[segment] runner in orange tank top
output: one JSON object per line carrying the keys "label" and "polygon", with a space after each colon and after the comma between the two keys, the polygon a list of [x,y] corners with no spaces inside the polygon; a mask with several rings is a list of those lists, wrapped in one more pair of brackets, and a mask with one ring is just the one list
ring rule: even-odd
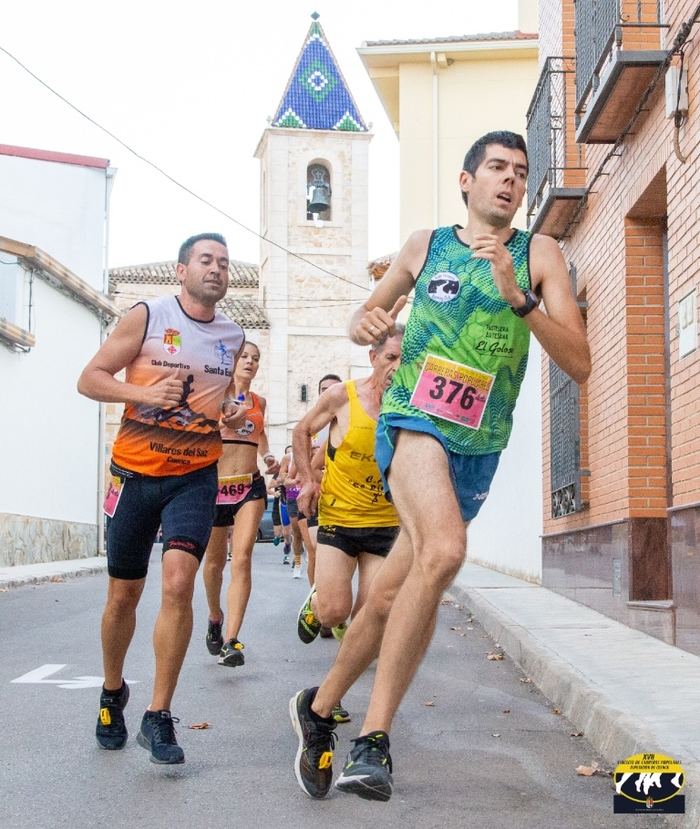
{"label": "runner in orange tank top", "polygon": [[[230,667],[244,665],[243,645],[238,638],[252,587],[252,554],[261,517],[267,504],[267,487],[258,467],[257,456],[262,457],[270,474],[278,472],[279,466],[270,450],[264,424],[265,400],[249,389],[259,367],[260,353],[258,346],[251,342],[245,342],[234,375],[234,396],[249,406],[244,423],[235,429],[222,428],[223,453],[218,463],[218,492],[214,524],[204,560],[203,575],[209,609],[209,618],[206,645],[211,655],[218,655],[218,664]],[[226,596],[226,630],[223,636],[224,615],[221,608],[220,597],[226,559],[228,534],[231,527],[231,577]]]}
{"label": "runner in orange tank top", "polygon": [[[244,339],[243,330],[215,307],[227,292],[230,260],[225,240],[219,233],[204,233],[188,238],[180,248],[176,270],[181,289],[179,296],[163,296],[138,303],[128,311],[82,372],[77,390],[93,400],[127,404],[112,455],[110,485],[105,503],[109,584],[101,628],[104,676],[95,735],[99,746],[110,751],[124,749],[128,735],[124,714],[130,691],[123,677],[124,662],[135,628],[137,606],[145,583],[151,552],[159,526],[163,529],[162,601],[153,636],[156,669],[150,706],[143,715],[136,742],[150,752],[152,763],[183,764],[185,757],[176,737],[170,706],[192,630],[192,595],[196,574],[210,534],[217,483],[216,463],[221,451],[219,424],[221,410]],[[244,424],[247,406],[241,401],[230,407],[222,422],[235,429]],[[124,381],[116,378],[126,368]]]}

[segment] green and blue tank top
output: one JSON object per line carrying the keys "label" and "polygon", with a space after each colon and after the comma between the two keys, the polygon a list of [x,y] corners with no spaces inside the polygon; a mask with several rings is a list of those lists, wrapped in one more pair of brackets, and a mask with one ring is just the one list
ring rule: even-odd
{"label": "green and blue tank top", "polygon": [[[437,228],[432,234],[425,263],[416,281],[413,305],[403,338],[400,366],[383,398],[381,414],[391,425],[400,426],[402,418],[417,419],[431,432],[437,431],[449,450],[459,454],[478,455],[501,451],[507,445],[512,427],[512,415],[527,365],[530,332],[526,322],[515,315],[500,295],[493,280],[490,261],[473,257],[470,247],[459,239],[456,226]],[[483,407],[478,429],[431,414],[411,402],[424,366],[446,365],[445,359],[459,364],[493,376],[488,394],[479,398]],[[512,257],[516,282],[522,290],[530,289],[529,257],[530,233],[517,230],[505,244]],[[452,376],[448,367],[443,378],[429,376],[439,386],[430,387],[430,397],[447,395],[467,408],[473,403],[470,393],[458,380],[466,375],[458,369]],[[426,376],[420,384],[421,389],[428,389]],[[426,361],[429,355],[438,359]]]}

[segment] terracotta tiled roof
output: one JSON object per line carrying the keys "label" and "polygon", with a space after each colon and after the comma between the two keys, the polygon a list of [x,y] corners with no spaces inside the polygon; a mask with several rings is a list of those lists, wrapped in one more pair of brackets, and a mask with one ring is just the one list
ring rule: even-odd
{"label": "terracotta tiled roof", "polygon": [[221,300],[218,304],[218,308],[228,317],[239,324],[243,329],[270,329],[270,324],[265,315],[263,310],[254,299],[228,295]]}
{"label": "terracotta tiled roof", "polygon": [[367,268],[368,272],[373,279],[378,280],[385,274],[397,254],[395,252],[390,254],[384,255],[368,263]]}
{"label": "terracotta tiled roof", "polygon": [[538,33],[527,33],[517,30],[506,32],[494,32],[465,35],[402,40],[398,39],[367,41],[362,45],[367,47],[382,46],[411,45],[418,45],[436,43],[461,43],[491,41],[534,40],[538,38]]}
{"label": "terracotta tiled roof", "polygon": [[[110,293],[114,292],[117,283],[177,285],[176,267],[177,261],[168,261],[114,268],[110,269],[109,276],[109,283]],[[229,281],[230,287],[239,288],[256,289],[258,285],[258,267],[252,264],[238,261],[232,261],[229,266]]]}

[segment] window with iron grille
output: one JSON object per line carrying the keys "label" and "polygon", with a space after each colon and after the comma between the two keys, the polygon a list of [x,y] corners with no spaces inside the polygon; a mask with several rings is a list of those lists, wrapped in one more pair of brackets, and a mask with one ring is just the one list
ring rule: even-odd
{"label": "window with iron grille", "polygon": [[[582,475],[586,474],[581,467],[581,399],[579,385],[550,359],[549,364],[550,428],[550,448],[551,512],[552,518],[558,518],[581,511],[585,506],[582,494]],[[573,292],[576,297],[576,269],[572,264],[570,271]],[[585,303],[579,305],[585,308]]]}

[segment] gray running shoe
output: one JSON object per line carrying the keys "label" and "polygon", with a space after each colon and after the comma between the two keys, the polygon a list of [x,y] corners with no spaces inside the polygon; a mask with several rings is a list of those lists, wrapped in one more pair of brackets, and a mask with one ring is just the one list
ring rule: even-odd
{"label": "gray running shoe", "polygon": [[175,734],[174,723],[179,722],[179,718],[173,718],[169,710],[147,711],[143,715],[140,731],[137,736],[137,741],[139,745],[150,751],[151,755],[150,759],[152,763],[161,764],[180,764],[185,762],[183,749],[178,745]]}
{"label": "gray running shoe", "polygon": [[243,653],[244,645],[234,637],[224,644],[221,649],[218,661],[218,665],[233,667],[242,666],[245,661]]}
{"label": "gray running shoe", "polygon": [[336,788],[343,792],[353,793],[364,799],[382,801],[388,801],[391,797],[393,785],[392,774],[392,763],[389,751],[389,737],[385,732],[375,731],[352,741],[356,744],[348,755],[345,765],[335,784]]}

